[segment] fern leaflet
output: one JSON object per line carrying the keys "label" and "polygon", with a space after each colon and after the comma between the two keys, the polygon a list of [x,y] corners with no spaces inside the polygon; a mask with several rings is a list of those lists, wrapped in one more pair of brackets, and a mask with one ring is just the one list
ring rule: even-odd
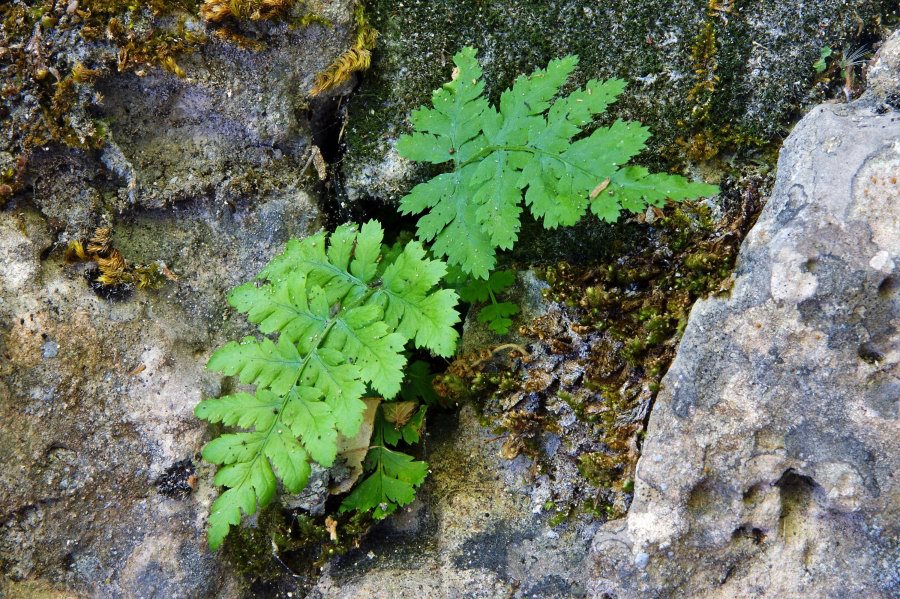
{"label": "fern leaflet", "polygon": [[409,423],[398,429],[384,418],[384,404],[381,405],[376,418],[373,445],[366,457],[365,467],[371,474],[348,495],[339,509],[343,512],[351,510],[364,511],[373,510],[373,516],[377,519],[382,519],[394,512],[399,507],[409,504],[415,497],[415,490],[424,480],[428,472],[428,465],[424,462],[414,460],[412,456],[387,447],[388,443],[395,446],[402,438],[408,442],[418,442],[418,432],[421,427],[425,412],[423,406]]}
{"label": "fern leaflet", "polygon": [[497,296],[503,293],[515,283],[515,273],[509,270],[492,272],[486,280],[476,279],[471,280],[464,286],[459,289],[459,295],[462,300],[471,303],[476,303],[490,301],[489,305],[483,307],[479,310],[477,318],[479,322],[486,323],[496,334],[505,335],[508,331],[512,324],[511,317],[519,313],[519,308],[514,302],[497,302]]}

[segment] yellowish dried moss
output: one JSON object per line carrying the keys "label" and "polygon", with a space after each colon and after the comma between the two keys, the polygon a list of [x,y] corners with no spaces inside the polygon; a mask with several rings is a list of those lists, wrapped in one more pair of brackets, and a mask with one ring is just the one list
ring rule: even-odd
{"label": "yellowish dried moss", "polygon": [[327,68],[316,75],[314,86],[309,95],[316,96],[340,86],[348,80],[353,73],[369,69],[371,62],[371,51],[375,45],[378,33],[367,21],[362,3],[360,1],[355,8],[355,19],[357,30],[354,45],[343,53]]}

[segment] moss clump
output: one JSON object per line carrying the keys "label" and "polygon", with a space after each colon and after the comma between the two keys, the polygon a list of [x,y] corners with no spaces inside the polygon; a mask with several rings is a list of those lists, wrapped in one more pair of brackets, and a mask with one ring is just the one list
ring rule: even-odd
{"label": "moss clump", "polygon": [[272,582],[290,573],[301,588],[313,585],[319,571],[329,559],[359,546],[359,542],[373,524],[370,514],[333,514],[313,517],[301,512],[291,512],[276,504],[271,504],[259,512],[255,526],[237,527],[229,534],[223,546],[225,557],[237,573],[249,583]]}

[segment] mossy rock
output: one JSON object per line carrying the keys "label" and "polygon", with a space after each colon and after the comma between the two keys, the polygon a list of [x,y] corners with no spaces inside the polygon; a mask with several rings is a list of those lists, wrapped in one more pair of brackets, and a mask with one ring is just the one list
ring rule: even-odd
{"label": "mossy rock", "polygon": [[393,140],[407,129],[410,110],[429,101],[431,92],[450,77],[452,55],[467,44],[478,48],[490,96],[495,100],[517,75],[544,66],[552,58],[574,53],[582,59],[572,83],[581,84],[591,78],[623,77],[631,83],[607,118],[639,119],[655,132],[642,161],[657,169],[705,161],[726,153],[764,147],[780,140],[803,107],[821,100],[828,87],[816,82],[813,66],[823,45],[837,49],[855,47],[881,35],[881,23],[889,21],[892,1],[878,0],[759,1],[723,0],[613,0],[601,4],[585,0],[513,0],[397,3],[381,0],[370,3],[371,21],[380,33],[372,68],[352,100],[346,138],[347,154],[343,162],[350,199],[372,197],[393,202],[422,176],[393,150]]}

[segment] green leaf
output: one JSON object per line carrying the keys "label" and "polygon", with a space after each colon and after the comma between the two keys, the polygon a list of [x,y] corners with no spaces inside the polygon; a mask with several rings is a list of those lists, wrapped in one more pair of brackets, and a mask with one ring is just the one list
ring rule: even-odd
{"label": "green leaf", "polygon": [[420,441],[420,434],[425,422],[425,416],[427,412],[427,406],[422,405],[407,423],[400,428],[403,439],[407,444],[413,445]]}
{"label": "green leaf", "polygon": [[[267,334],[280,332],[282,337],[294,343],[306,340],[313,341],[322,334],[328,322],[329,315],[326,300],[324,310],[313,313],[308,295],[306,275],[299,273],[289,273],[281,284],[260,286],[250,283],[235,288],[229,295],[229,302],[240,311],[246,313],[249,321],[259,325],[260,331]],[[316,293],[322,293],[320,288],[316,287]],[[310,347],[304,344],[304,350]]]}
{"label": "green leaf", "polygon": [[239,393],[201,401],[195,409],[195,414],[198,418],[212,423],[221,422],[226,425],[263,430],[271,427],[283,402],[281,398],[273,393],[263,390],[258,390],[256,394]]}
{"label": "green leaf", "polygon": [[300,381],[303,385],[320,389],[325,395],[324,401],[328,404],[332,411],[338,431],[348,437],[354,436],[359,429],[365,410],[365,404],[360,399],[365,391],[365,385],[361,378],[358,368],[352,364],[345,363],[345,356],[340,352],[326,348],[322,348],[310,356],[310,361],[303,371]]}
{"label": "green leaf", "polygon": [[202,455],[205,460],[217,464],[233,464],[241,462],[249,462],[255,460],[262,451],[267,440],[267,434],[263,432],[241,432],[243,433],[226,434],[216,438],[205,445],[202,450]]}
{"label": "green leaf", "polygon": [[428,363],[420,360],[411,363],[406,370],[406,377],[400,391],[400,397],[406,401],[421,401],[428,405],[432,405],[439,402],[439,398],[433,387],[433,381],[435,376],[431,371]]}
{"label": "green leaf", "polygon": [[409,159],[422,162],[429,162],[439,164],[452,159],[452,151],[451,139],[447,137],[441,137],[424,133],[416,133],[414,134],[401,136],[396,145],[398,152],[403,156]]}
{"label": "green leaf", "polygon": [[659,207],[663,205],[666,199],[677,201],[699,197],[716,195],[720,192],[718,186],[700,182],[692,182],[681,176],[659,173],[649,173],[646,168],[633,166],[621,169],[612,176],[611,184],[602,191],[592,203],[591,209],[599,218],[611,222],[621,209],[637,213],[645,210],[648,205]]}
{"label": "green leaf", "polygon": [[[563,96],[560,92],[579,60],[574,55],[551,61],[546,68],[516,79],[512,87],[501,94],[498,108],[489,106],[483,96],[474,48],[465,48],[454,57],[454,79],[435,92],[431,108],[417,108],[409,118],[415,132],[400,138],[397,149],[406,158],[443,165],[446,171],[415,187],[399,202],[403,214],[420,214],[416,232],[420,239],[432,242],[432,252],[475,278],[486,279],[496,264],[496,249],[512,249],[521,228],[522,201],[546,229],[574,225],[586,214],[588,207],[603,220],[614,221],[623,210],[633,211],[641,204],[662,202],[658,194],[676,201],[709,194],[709,187],[675,181],[672,175],[654,175],[636,180],[628,164],[644,147],[651,133],[638,123],[619,121],[585,135],[584,129],[613,103],[626,87],[623,80],[590,81],[582,88]],[[610,180],[620,185],[621,202]],[[601,194],[606,185],[612,190]],[[657,184],[662,190],[649,189]]]}
{"label": "green leaf", "polygon": [[422,484],[428,472],[428,465],[424,462],[416,461],[409,455],[382,447],[376,447],[371,449],[366,459],[367,468],[373,472],[365,481],[355,488],[343,502],[340,509],[343,512],[352,510],[363,511],[373,510],[373,516],[377,519],[381,519],[394,512],[397,508],[411,503],[415,496],[415,488]]}
{"label": "green leaf", "polygon": [[509,302],[500,302],[502,303],[490,304],[482,308],[478,314],[478,321],[485,323],[495,332],[502,335],[507,333],[513,322],[509,317],[519,313],[519,308],[516,304]]}
{"label": "green leaf", "polygon": [[472,280],[464,287],[459,290],[460,298],[469,303],[484,302],[489,300],[494,296],[499,295],[515,283],[515,272],[511,270],[504,270],[502,271],[494,271],[487,280]]}
{"label": "green leaf", "polygon": [[295,383],[303,361],[296,347],[285,338],[280,339],[277,345],[268,339],[258,340],[246,336],[240,343],[230,342],[212,354],[207,366],[210,370],[219,371],[229,376],[238,375],[241,382],[247,384],[254,384],[263,389],[270,389],[275,393],[281,395],[286,394]]}
{"label": "green leaf", "polygon": [[311,471],[307,454],[295,438],[285,430],[278,430],[272,437],[270,441],[266,446],[266,455],[271,462],[287,490],[292,493],[299,493],[307,484]]}
{"label": "green leaf", "polygon": [[[221,466],[214,481],[227,488],[214,504],[209,523],[209,546],[218,548],[231,526],[238,524],[242,514],[251,514],[274,497],[277,476],[289,492],[299,492],[308,483],[311,459],[327,467],[335,462],[339,433],[351,439],[359,432],[367,406],[361,398],[369,386],[388,398],[398,394],[404,377],[405,345],[410,340],[441,355],[452,355],[457,339],[456,292],[436,288],[447,271],[444,262],[428,258],[420,242],[409,242],[388,253],[383,246],[383,229],[373,220],[361,227],[342,224],[330,236],[320,232],[301,241],[293,240],[262,272],[256,282],[239,286],[229,294],[229,302],[268,337],[228,343],[211,355],[207,367],[256,386],[255,394],[240,392],[199,402],[195,412],[199,418],[248,430],[220,435],[205,445],[201,453],[207,461]],[[399,482],[386,482],[389,496],[401,497],[398,484],[409,482],[396,472],[388,475]],[[398,434],[411,439],[418,433],[405,427]]]}
{"label": "green leaf", "polygon": [[428,213],[418,219],[417,234],[420,239],[432,242],[432,251],[439,256],[446,256],[448,264],[460,266],[465,272],[484,279],[496,263],[495,250],[489,234],[482,229],[477,216],[478,205],[470,201],[474,190],[470,189],[477,174],[477,165],[467,165],[452,173],[437,176],[429,182],[417,185],[400,203],[400,211],[405,214],[416,214],[430,208]]}
{"label": "green leaf", "polygon": [[268,504],[274,496],[276,488],[275,478],[268,461],[264,459],[255,460],[227,466],[219,470],[214,483],[232,487],[220,495],[211,505],[208,527],[208,542],[211,549],[215,550],[221,545],[231,526],[239,524],[241,519],[241,513],[248,516],[257,512],[257,503],[261,508]]}
{"label": "green leaf", "polygon": [[399,392],[406,358],[401,354],[407,338],[398,333],[391,333],[388,325],[382,321],[383,311],[377,304],[368,304],[349,309],[342,313],[325,344],[346,355],[355,356],[355,363],[363,380],[371,383],[373,388],[387,398],[391,398]]}
{"label": "green leaf", "polygon": [[418,347],[426,348],[438,355],[448,357],[455,351],[458,334],[453,326],[460,320],[455,308],[458,297],[454,291],[446,289],[432,291],[446,273],[446,265],[440,261],[427,259],[425,251],[418,242],[410,242],[403,251],[385,270],[382,278],[383,284],[373,297],[373,301],[383,304],[385,323],[406,338],[413,340]]}
{"label": "green leaf", "polygon": [[818,60],[813,64],[813,66],[817,73],[823,73],[827,68],[827,59],[833,54],[833,50],[829,46],[825,46],[820,49],[820,56]]}
{"label": "green leaf", "polygon": [[292,392],[284,408],[283,421],[288,426],[295,436],[300,438],[306,451],[314,460],[325,467],[333,465],[337,450],[337,430],[332,408],[327,404],[319,400],[321,394],[317,389],[310,387],[297,387]]}

